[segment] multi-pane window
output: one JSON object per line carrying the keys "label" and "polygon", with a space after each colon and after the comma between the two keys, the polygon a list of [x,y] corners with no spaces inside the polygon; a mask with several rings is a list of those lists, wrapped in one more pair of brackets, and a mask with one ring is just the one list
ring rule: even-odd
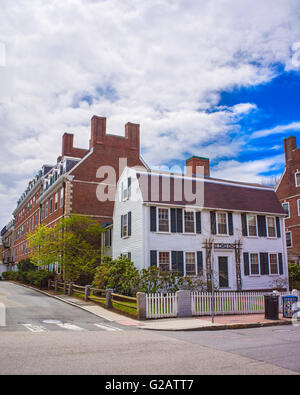
{"label": "multi-pane window", "polygon": [[105,245],[106,247],[110,247],[111,245],[111,233],[112,235],[111,229],[108,229],[105,233]]}
{"label": "multi-pane window", "polygon": [[225,213],[217,213],[217,233],[221,235],[221,234],[225,234],[225,236],[228,232],[227,227],[227,214]]}
{"label": "multi-pane window", "polygon": [[251,275],[255,275],[259,274],[259,267],[258,254],[254,253],[251,253],[250,256],[250,269]]}
{"label": "multi-pane window", "polygon": [[292,234],[289,230],[287,233],[286,231],[286,246],[288,247],[292,247]]}
{"label": "multi-pane window", "polygon": [[58,208],[58,193],[56,193],[55,196],[55,201],[54,210],[55,212]]}
{"label": "multi-pane window", "polygon": [[269,255],[270,263],[270,274],[278,274],[278,267],[277,258],[277,254],[271,254]]}
{"label": "multi-pane window", "polygon": [[170,254],[171,253],[167,252],[160,251],[159,254],[159,268],[163,271],[169,271],[170,269]]}
{"label": "multi-pane window", "polygon": [[184,231],[187,233],[194,233],[195,231],[194,213],[194,211],[190,211],[186,210],[184,212]]}
{"label": "multi-pane window", "polygon": [[169,210],[164,208],[159,208],[158,211],[158,230],[161,232],[169,232]]}
{"label": "multi-pane window", "polygon": [[49,214],[52,214],[53,210],[53,198],[50,199]]}
{"label": "multi-pane window", "polygon": [[267,217],[267,223],[268,237],[276,237],[276,229],[275,218],[273,217]]}
{"label": "multi-pane window", "polygon": [[248,230],[248,235],[251,236],[257,236],[257,227],[256,216],[254,215],[249,215],[247,216]]}
{"label": "multi-pane window", "polygon": [[62,208],[64,203],[64,188],[61,188],[60,195],[60,208]]}
{"label": "multi-pane window", "polygon": [[296,172],[298,173],[295,173],[295,181],[296,187],[300,186],[300,172]]}
{"label": "multi-pane window", "polygon": [[282,202],[282,206],[284,211],[287,215],[289,218],[290,216],[290,214],[289,203],[287,202],[283,203]]}
{"label": "multi-pane window", "polygon": [[185,255],[185,261],[186,273],[185,273],[187,276],[196,275],[196,261],[195,252],[186,252]]}
{"label": "multi-pane window", "polygon": [[128,235],[128,215],[126,214],[122,216],[122,236],[125,237]]}

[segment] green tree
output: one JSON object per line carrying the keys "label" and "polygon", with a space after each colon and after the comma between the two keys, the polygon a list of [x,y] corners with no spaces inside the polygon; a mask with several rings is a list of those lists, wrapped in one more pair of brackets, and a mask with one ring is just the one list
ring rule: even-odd
{"label": "green tree", "polygon": [[67,281],[77,281],[81,278],[89,279],[94,276],[96,267],[101,263],[101,234],[103,231],[98,222],[88,217],[76,215],[69,216],[71,217],[61,219],[54,227],[47,227],[43,225],[29,235],[28,240],[30,245],[31,253],[30,258],[34,264],[38,266],[49,267],[50,264],[57,264],[61,265],[63,273],[63,278]]}
{"label": "green tree", "polygon": [[18,271],[21,272],[26,272],[36,270],[36,266],[33,264],[29,258],[27,258],[19,261],[17,267],[18,265]]}
{"label": "green tree", "polygon": [[289,280],[290,284],[290,288],[296,288],[300,289],[300,267],[298,264],[294,263],[290,263],[288,264]]}
{"label": "green tree", "polygon": [[140,279],[139,272],[132,262],[127,258],[120,257],[114,261],[109,257],[105,257],[103,261],[99,267],[97,267],[96,272],[93,283],[93,287],[94,286],[101,289],[107,289],[109,288],[114,289],[115,292],[125,295],[133,295],[137,292]]}

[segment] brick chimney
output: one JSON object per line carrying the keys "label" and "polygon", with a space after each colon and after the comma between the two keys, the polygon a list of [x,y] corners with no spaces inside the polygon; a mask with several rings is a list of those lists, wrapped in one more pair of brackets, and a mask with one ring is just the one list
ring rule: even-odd
{"label": "brick chimney", "polygon": [[[195,156],[193,156],[186,160],[186,165],[187,169],[186,170],[186,174],[190,176],[195,175],[197,175],[197,167],[202,167],[204,168],[203,171],[204,176],[208,176],[209,178],[210,174],[209,159],[207,158]],[[201,175],[203,174],[198,174]]]}
{"label": "brick chimney", "polygon": [[91,120],[91,131],[90,148],[91,148],[97,144],[103,144],[106,134],[106,118],[97,116],[94,115]]}
{"label": "brick chimney", "polygon": [[62,138],[62,156],[70,156],[72,155],[73,147],[73,142],[74,136],[73,134],[65,133],[64,134]]}
{"label": "brick chimney", "polygon": [[288,165],[288,161],[292,160],[293,158],[293,150],[294,152],[297,148],[296,136],[291,136],[285,139],[284,140],[285,159],[286,165]]}
{"label": "brick chimney", "polygon": [[125,126],[125,138],[128,139],[129,143],[129,147],[132,149],[139,149],[140,145],[140,126],[141,125],[128,122]]}

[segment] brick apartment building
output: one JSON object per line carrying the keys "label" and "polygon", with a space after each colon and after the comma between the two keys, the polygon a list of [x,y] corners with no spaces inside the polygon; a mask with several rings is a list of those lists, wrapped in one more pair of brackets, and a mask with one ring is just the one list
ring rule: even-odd
{"label": "brick apartment building", "polygon": [[300,264],[300,150],[297,146],[296,138],[294,135],[284,139],[285,161],[285,170],[276,189],[277,195],[287,215],[285,219],[286,237],[287,250],[289,262],[294,262]]}
{"label": "brick apartment building", "polygon": [[[14,219],[14,247],[15,263],[28,257],[30,253],[26,236],[37,226],[41,224],[52,226],[63,217],[73,214],[86,215],[98,220],[101,225],[112,223],[114,203],[113,201],[100,201],[97,197],[97,188],[102,181],[113,184],[118,181],[122,168],[136,166],[147,167],[140,155],[140,128],[138,124],[129,123],[125,124],[125,136],[106,134],[106,118],[93,116],[91,120],[91,136],[88,149],[73,147],[73,134],[65,133],[62,138],[62,153],[57,159],[56,165],[45,165],[29,183],[27,188],[19,200],[16,208],[13,213]],[[116,171],[116,180],[109,180],[105,172],[99,172],[100,166],[111,166]]]}
{"label": "brick apartment building", "polygon": [[0,236],[1,234],[2,243],[1,250],[0,248],[1,254],[2,262],[6,270],[13,270],[15,265],[14,248],[14,220],[11,220],[1,231]]}

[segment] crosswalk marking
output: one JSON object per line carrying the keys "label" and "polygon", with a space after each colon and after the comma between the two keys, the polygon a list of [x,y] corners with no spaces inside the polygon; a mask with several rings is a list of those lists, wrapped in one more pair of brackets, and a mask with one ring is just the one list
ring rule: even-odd
{"label": "crosswalk marking", "polygon": [[76,325],[68,323],[58,323],[57,325],[62,328],[76,331],[83,331],[84,329]]}
{"label": "crosswalk marking", "polygon": [[98,323],[94,324],[96,326],[102,329],[109,331],[123,331],[122,329],[115,327],[109,326],[111,325],[103,324],[96,324]]}
{"label": "crosswalk marking", "polygon": [[47,330],[42,326],[30,324],[22,324],[23,326],[32,332],[38,333],[40,332],[44,332]]}

